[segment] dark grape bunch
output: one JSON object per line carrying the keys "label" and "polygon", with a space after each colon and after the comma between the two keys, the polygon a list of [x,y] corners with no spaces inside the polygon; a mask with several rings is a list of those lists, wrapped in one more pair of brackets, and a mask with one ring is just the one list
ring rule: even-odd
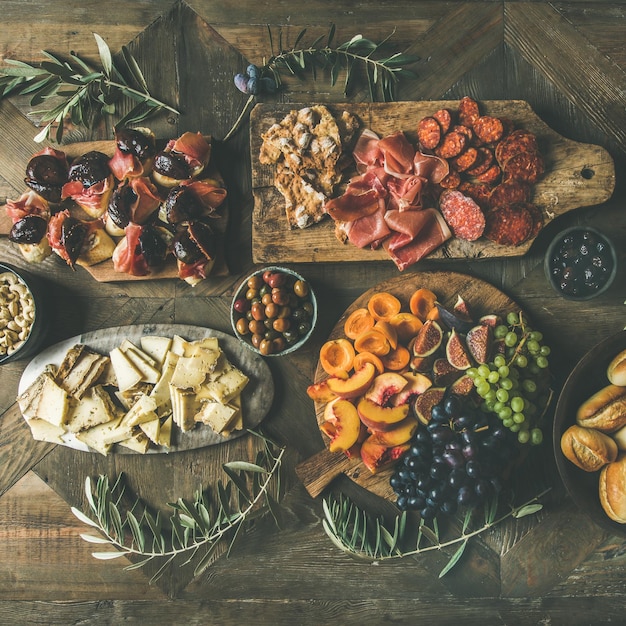
{"label": "dark grape bunch", "polygon": [[544,344],[542,333],[532,329],[522,312],[509,312],[505,323],[495,326],[494,333],[495,342],[499,349],[491,362],[467,370],[467,374],[472,377],[477,394],[482,398],[481,408],[486,412],[495,414],[501,421],[502,425],[516,433],[519,443],[540,444],[544,437],[538,423],[551,397],[549,366],[550,347]]}
{"label": "dark grape bunch", "polygon": [[486,414],[468,398],[450,394],[441,402],[433,407],[430,421],[427,426],[418,429],[411,442],[411,446],[397,465],[391,478],[390,483],[397,497],[396,504],[402,510],[416,510],[427,522],[439,513],[454,514],[459,507],[472,508],[484,502],[499,492],[502,487],[502,477],[506,468],[519,454],[515,436],[492,414]]}

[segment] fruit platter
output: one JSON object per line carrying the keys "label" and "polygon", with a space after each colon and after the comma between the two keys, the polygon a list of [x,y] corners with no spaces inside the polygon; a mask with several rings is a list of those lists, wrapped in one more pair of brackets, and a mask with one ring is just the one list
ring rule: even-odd
{"label": "fruit platter", "polygon": [[[546,414],[552,398],[548,347],[519,305],[488,283],[453,272],[421,272],[408,279],[400,277],[383,282],[364,293],[344,313],[321,348],[315,381],[308,389],[327,448],[298,466],[298,474],[311,494],[316,495],[341,473],[371,492],[396,503],[402,509],[418,509],[423,517],[432,518],[439,510],[452,513],[458,504],[474,503],[499,491],[502,476],[521,450],[541,443],[549,421]],[[446,492],[425,505],[425,488]],[[422,479],[421,472],[428,476],[423,489],[411,483]]]}
{"label": "fruit platter", "polygon": [[[579,207],[599,204],[611,197],[616,182],[613,160],[603,147],[571,141],[555,132],[523,101],[474,101],[465,97],[460,101],[440,101],[304,106],[258,104],[251,113],[252,186],[255,202],[253,212],[253,259],[258,262],[379,261],[392,259],[400,270],[419,259],[520,257],[529,249],[541,228],[557,217]],[[340,154],[316,148],[286,153],[282,148],[292,135],[304,146],[341,145]],[[398,177],[389,181],[374,170],[383,159],[385,172],[394,171]],[[385,198],[384,224],[377,217],[376,201]],[[375,228],[380,237],[371,242],[364,236]],[[311,112],[320,116],[317,126],[310,121]],[[368,224],[354,217],[356,207]],[[514,220],[515,228],[501,226]],[[407,222],[407,214],[420,220]],[[298,167],[305,170],[298,179]],[[384,190],[377,184],[384,179]]]}

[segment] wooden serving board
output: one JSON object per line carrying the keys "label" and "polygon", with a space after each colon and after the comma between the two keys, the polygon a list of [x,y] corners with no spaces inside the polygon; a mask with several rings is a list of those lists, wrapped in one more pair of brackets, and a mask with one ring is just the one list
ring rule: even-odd
{"label": "wooden serving board", "polygon": [[[251,113],[250,130],[251,134],[252,180],[254,200],[252,236],[253,260],[258,263],[267,262],[371,261],[390,260],[385,250],[360,249],[351,244],[342,244],[335,238],[333,221],[329,217],[308,228],[290,230],[286,219],[283,196],[273,187],[274,167],[260,164],[258,157],[262,141],[261,136],[273,123],[280,122],[289,111],[306,106],[293,104],[258,104]],[[542,121],[525,101],[494,101],[479,101],[482,114],[510,118],[517,127],[535,132],[547,171],[534,188],[533,202],[543,211],[546,223],[567,212],[579,207],[596,205],[610,199],[615,186],[615,170],[612,158],[604,148],[567,139],[554,131]],[[334,114],[346,110],[360,117],[364,128],[369,128],[382,137],[400,130],[415,144],[417,121],[441,108],[458,110],[458,101],[406,102],[326,105]],[[433,259],[523,256],[532,244],[532,239],[519,246],[501,246],[482,238],[475,242],[452,239],[428,256]]]}
{"label": "wooden serving board", "polygon": [[[134,276],[123,272],[119,272],[114,269],[112,259],[84,268],[97,282],[121,282],[155,280],[170,278],[178,278],[178,271],[176,261],[170,254],[164,265],[160,268],[151,270],[150,274],[146,276]],[[99,151],[109,156],[113,156],[115,149],[115,142],[111,140],[103,140],[99,141],[78,142],[57,147],[64,152],[70,162],[74,159],[90,151]],[[224,254],[222,237],[220,237],[215,264],[211,273],[214,276],[225,276],[229,274]],[[228,200],[226,199],[220,208],[219,216],[212,223],[215,227],[215,231],[223,235],[226,231],[228,220]],[[0,206],[0,235],[8,235],[13,224],[7,215],[4,206]],[[23,191],[28,191],[25,185]]]}
{"label": "wooden serving board", "polygon": [[[485,281],[455,272],[437,272],[433,271],[400,276],[381,283],[370,289],[354,301],[342,315],[329,335],[329,340],[343,336],[343,327],[346,319],[357,308],[366,307],[369,298],[376,292],[386,291],[398,297],[403,305],[402,311],[408,311],[408,302],[412,293],[419,288],[428,288],[436,294],[440,303],[451,310],[459,294],[468,303],[475,320],[486,314],[494,313],[502,316],[511,311],[520,309],[519,305],[498,289]],[[342,453],[332,453],[325,449],[301,463],[297,468],[297,474],[310,494],[314,497],[320,494],[334,479],[343,474],[371,492],[388,499],[395,499],[389,481],[393,470],[389,468],[373,475],[359,459],[350,459]],[[316,402],[315,408],[318,424],[322,423],[325,404]],[[315,377],[315,382],[325,379],[327,376],[318,361]]]}

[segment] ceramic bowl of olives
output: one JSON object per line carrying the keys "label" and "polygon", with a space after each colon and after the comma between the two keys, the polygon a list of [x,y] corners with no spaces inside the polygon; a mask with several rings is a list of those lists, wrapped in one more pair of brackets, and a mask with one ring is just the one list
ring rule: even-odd
{"label": "ceramic bowl of olives", "polygon": [[254,272],[244,279],[236,291],[231,305],[231,324],[236,336],[250,349],[263,356],[282,356],[293,352],[303,346],[313,333],[317,320],[317,302],[311,287],[304,277],[287,267],[269,266]]}
{"label": "ceramic bowl of olives", "polygon": [[614,280],[617,270],[617,258],[614,246],[609,238],[597,229],[587,226],[575,226],[566,229],[557,234],[548,247],[544,262],[546,276],[555,291],[567,299],[579,301],[589,300],[605,292]]}

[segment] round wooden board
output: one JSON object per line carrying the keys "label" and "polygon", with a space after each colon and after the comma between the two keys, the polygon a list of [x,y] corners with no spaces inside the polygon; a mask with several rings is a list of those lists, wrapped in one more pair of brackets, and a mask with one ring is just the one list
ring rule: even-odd
{"label": "round wooden board", "polygon": [[[512,310],[520,310],[519,305],[500,290],[486,282],[461,273],[432,271],[412,274],[408,276],[400,276],[380,283],[367,291],[350,305],[339,319],[330,334],[329,340],[343,336],[343,328],[346,318],[357,308],[366,307],[369,299],[375,292],[386,291],[398,297],[402,303],[404,311],[408,311],[408,301],[412,293],[419,288],[427,288],[436,293],[439,303],[451,310],[459,294],[468,303],[474,319],[492,313],[503,315]],[[342,454],[334,454],[325,449],[322,454],[324,463],[311,463],[309,472],[302,469],[298,473],[306,488],[310,484],[316,484],[316,491],[323,485],[328,484],[339,473],[344,473],[361,486],[385,498],[392,499],[394,495],[389,485],[389,479],[393,470],[388,469],[373,475],[359,459],[351,460]],[[318,424],[322,423],[325,404],[316,402],[315,407]],[[315,375],[315,383],[323,380],[327,375],[318,362]]]}

